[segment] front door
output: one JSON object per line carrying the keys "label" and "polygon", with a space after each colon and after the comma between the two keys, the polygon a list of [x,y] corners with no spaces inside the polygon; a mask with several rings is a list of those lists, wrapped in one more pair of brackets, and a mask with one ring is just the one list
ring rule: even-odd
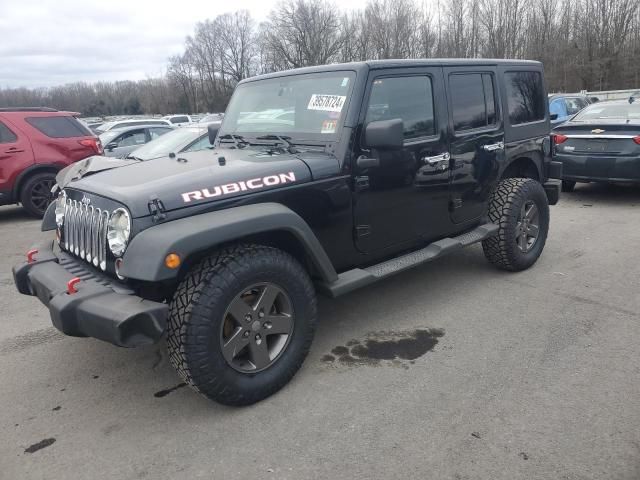
{"label": "front door", "polygon": [[496,84],[496,72],[494,67],[484,67],[472,70],[452,67],[443,69],[448,84],[451,139],[449,148],[451,156],[451,199],[450,208],[452,221],[457,224],[473,221],[480,218],[485,212],[491,186],[498,174],[499,166],[504,160],[504,130],[500,112]]}
{"label": "front door", "polygon": [[[450,224],[448,215],[449,183],[449,158],[446,139],[447,123],[446,103],[433,101],[444,97],[442,69],[438,67],[428,68],[388,70],[381,72],[372,71],[369,77],[363,110],[360,119],[360,133],[354,159],[360,156],[378,158],[379,165],[361,169],[354,165],[354,187],[355,193],[354,212],[356,244],[359,250],[368,253],[382,253],[386,251],[400,249],[404,245],[435,239],[443,234]],[[399,119],[403,121],[404,144],[402,150],[388,151],[368,150],[364,142],[364,130],[370,121]]]}

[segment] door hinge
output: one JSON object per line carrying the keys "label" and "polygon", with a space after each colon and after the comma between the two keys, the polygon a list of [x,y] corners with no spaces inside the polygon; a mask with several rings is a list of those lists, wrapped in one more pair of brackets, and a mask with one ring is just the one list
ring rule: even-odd
{"label": "door hinge", "polygon": [[359,238],[367,236],[371,234],[371,226],[369,225],[358,225],[355,227],[356,231],[356,237]]}
{"label": "door hinge", "polygon": [[165,211],[166,211],[164,206],[161,200],[160,200],[155,196],[151,196],[148,204],[148,208],[154,222],[157,222],[165,219],[166,217]]}

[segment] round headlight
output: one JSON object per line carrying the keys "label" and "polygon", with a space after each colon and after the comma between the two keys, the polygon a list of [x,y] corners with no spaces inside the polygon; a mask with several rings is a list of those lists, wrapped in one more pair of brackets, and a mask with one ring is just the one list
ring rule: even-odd
{"label": "round headlight", "polygon": [[131,226],[131,221],[129,213],[124,208],[117,208],[111,215],[108,223],[107,232],[107,239],[110,250],[117,257],[121,256],[125,251],[130,236]]}
{"label": "round headlight", "polygon": [[62,228],[64,222],[65,210],[67,198],[66,194],[63,190],[58,196],[56,201],[55,210],[55,218],[58,228]]}

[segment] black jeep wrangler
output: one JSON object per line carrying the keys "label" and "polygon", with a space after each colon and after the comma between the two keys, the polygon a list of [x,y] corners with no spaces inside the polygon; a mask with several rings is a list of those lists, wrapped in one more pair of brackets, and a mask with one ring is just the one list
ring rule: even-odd
{"label": "black jeep wrangler", "polygon": [[550,161],[549,118],[541,63],[526,61],[464,60],[404,61],[391,60],[313,67],[250,78],[238,84],[220,128],[210,128],[213,149],[179,154],[147,162],[96,157],[72,165],[58,174],[58,197],[46,212],[42,230],[55,230],[55,240],[29,250],[26,261],[12,269],[19,292],[36,296],[49,308],[53,324],[67,335],[94,337],[120,346],[131,347],[157,342],[165,333],[171,362],[187,383],[205,396],[226,404],[243,405],[259,401],[283,387],[299,369],[310,347],[316,323],[316,291],[335,297],[479,241],[488,260],[501,269],[516,271],[531,267],[543,251],[549,225],[549,205],[558,202],[560,181],[561,165]]}

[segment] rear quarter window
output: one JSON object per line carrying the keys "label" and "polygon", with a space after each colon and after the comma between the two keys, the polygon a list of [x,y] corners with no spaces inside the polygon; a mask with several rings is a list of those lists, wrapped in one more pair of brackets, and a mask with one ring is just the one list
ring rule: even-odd
{"label": "rear quarter window", "polygon": [[17,138],[17,137],[4,123],[0,122],[0,144],[3,143],[12,143],[16,142]]}
{"label": "rear quarter window", "polygon": [[76,119],[68,116],[40,116],[38,117],[25,117],[26,122],[48,137],[53,138],[65,138],[91,136],[94,135]]}
{"label": "rear quarter window", "polygon": [[505,74],[508,113],[511,125],[516,125],[534,122],[544,120],[545,116],[545,100],[543,83],[541,73],[536,71],[512,71]]}

